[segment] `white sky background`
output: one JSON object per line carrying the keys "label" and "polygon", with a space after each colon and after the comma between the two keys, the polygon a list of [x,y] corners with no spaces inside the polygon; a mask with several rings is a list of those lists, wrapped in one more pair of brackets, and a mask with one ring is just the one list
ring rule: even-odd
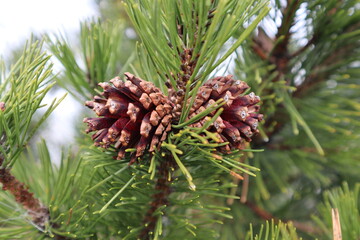
{"label": "white sky background", "polygon": [[88,18],[97,14],[94,7],[93,0],[0,0],[0,55],[7,56],[14,47],[18,46],[26,39],[30,36],[31,32],[40,33],[46,31],[55,31],[53,32],[63,31],[73,33],[79,29],[79,21]]}
{"label": "white sky background", "polygon": [[[13,50],[19,47],[33,33],[41,33],[45,32],[62,33],[73,35],[79,31],[80,21],[86,19],[93,17],[98,15],[94,6],[94,0],[0,0],[0,55],[7,59]],[[42,133],[42,137],[47,140],[53,161],[59,162],[61,153],[61,146],[67,146],[73,142],[74,132],[74,122],[79,120],[78,112],[79,104],[68,95],[64,101],[55,110],[47,121],[48,129]],[[65,91],[61,90],[53,94],[57,97],[64,95]],[[46,100],[49,103],[55,96],[48,96]],[[55,66],[55,70],[60,68]]]}

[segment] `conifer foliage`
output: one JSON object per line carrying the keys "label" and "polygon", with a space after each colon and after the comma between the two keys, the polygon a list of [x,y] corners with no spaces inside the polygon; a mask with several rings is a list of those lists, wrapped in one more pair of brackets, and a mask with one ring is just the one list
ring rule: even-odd
{"label": "conifer foliage", "polygon": [[[358,160],[360,139],[359,124],[359,63],[360,59],[359,8],[356,0],[283,1],[249,0],[135,0],[109,1],[103,19],[82,22],[77,47],[63,36],[47,35],[42,42],[29,41],[18,61],[8,69],[4,63],[0,64],[0,198],[0,239],[284,239],[342,239],[358,239],[360,219]],[[42,101],[56,82],[85,106],[82,110],[85,124],[77,124],[78,136],[72,145],[77,147],[63,152],[59,165],[52,162],[46,138],[35,145],[35,134],[62,99],[56,99],[47,107]],[[51,57],[46,49],[64,66],[58,74],[52,71]],[[136,43],[125,35],[131,28],[137,35]]]}

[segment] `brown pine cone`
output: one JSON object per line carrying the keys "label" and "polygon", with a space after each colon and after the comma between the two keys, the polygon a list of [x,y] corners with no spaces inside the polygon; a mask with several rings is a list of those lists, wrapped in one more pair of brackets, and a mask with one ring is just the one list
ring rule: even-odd
{"label": "brown pine cone", "polygon": [[[88,124],[87,132],[97,131],[92,137],[96,145],[106,148],[113,145],[118,151],[117,159],[122,159],[125,154],[125,150],[129,148],[136,148],[135,152],[131,153],[131,163],[144,154],[145,149],[151,152],[160,147],[162,141],[166,139],[167,134],[171,129],[171,122],[176,115],[175,106],[176,101],[170,101],[153,83],[142,80],[129,73],[125,73],[127,81],[123,82],[119,77],[113,79],[108,83],[99,83],[104,90],[101,97],[95,96],[93,101],[87,101],[85,105],[94,110],[99,118],[85,118],[84,122]],[[249,87],[245,82],[233,79],[231,75],[224,77],[218,77],[208,80],[198,91],[188,117],[190,119],[201,112],[221,98],[225,100],[224,110],[207,130],[215,133],[220,143],[229,142],[229,144],[219,148],[224,152],[229,152],[232,148],[243,149],[245,141],[250,142],[253,135],[258,132],[257,128],[258,122],[262,120],[263,115],[258,113],[260,106],[256,105],[261,99],[253,93],[241,96]],[[190,125],[190,127],[202,127],[216,112],[215,110],[206,117]],[[187,99],[189,105],[191,99]]]}
{"label": "brown pine cone", "polygon": [[88,125],[87,132],[97,131],[91,138],[95,141],[95,145],[107,148],[112,144],[118,151],[117,159],[122,159],[125,154],[125,150],[129,148],[135,148],[137,152],[131,153],[131,164],[135,161],[137,157],[143,155],[146,148],[149,147],[149,152],[152,152],[160,146],[161,142],[165,140],[167,133],[171,128],[171,121],[172,117],[171,112],[173,105],[163,93],[153,83],[142,80],[129,73],[125,73],[127,81],[123,82],[118,76],[110,81],[113,84],[107,83],[98,83],[103,89],[102,97],[95,96],[93,101],[87,101],[85,105],[92,109],[100,117],[96,118],[85,118],[84,120]]}
{"label": "brown pine cone", "polygon": [[[244,145],[245,141],[250,142],[253,135],[258,132],[258,122],[262,120],[263,115],[257,113],[261,107],[255,104],[260,103],[260,98],[252,92],[247,95],[241,96],[249,87],[245,82],[238,80],[234,80],[231,75],[224,77],[217,77],[209,80],[201,87],[199,89],[190,112],[188,119],[189,119],[203,111],[209,106],[215,103],[218,99],[223,98],[225,102],[224,110],[221,114],[208,129],[216,134],[220,142],[229,142],[229,145],[222,146],[220,149],[225,152],[229,152],[231,148],[240,149],[244,149]],[[203,125],[217,111],[214,111],[208,116],[190,125],[192,127],[202,127]]]}

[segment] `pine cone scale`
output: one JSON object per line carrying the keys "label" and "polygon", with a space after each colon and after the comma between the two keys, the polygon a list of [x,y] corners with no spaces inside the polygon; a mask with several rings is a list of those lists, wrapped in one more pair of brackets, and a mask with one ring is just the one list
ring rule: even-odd
{"label": "pine cone scale", "polygon": [[150,117],[151,113],[150,112],[146,114],[142,120],[142,122],[140,128],[140,134],[145,137],[148,137],[150,133],[150,132],[153,128],[150,122]]}
{"label": "pine cone scale", "polygon": [[107,118],[85,118],[84,121],[86,123],[88,123],[89,129],[88,127],[87,133],[92,131],[99,130],[105,128],[109,128],[116,120],[117,119]]}
{"label": "pine cone scale", "polygon": [[129,120],[128,118],[120,118],[109,128],[108,133],[108,137],[111,142],[115,142],[116,140],[120,135],[122,130]]}

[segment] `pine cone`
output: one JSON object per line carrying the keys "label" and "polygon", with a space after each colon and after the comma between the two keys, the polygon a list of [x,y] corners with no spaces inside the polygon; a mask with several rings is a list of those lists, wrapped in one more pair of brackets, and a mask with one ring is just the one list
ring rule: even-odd
{"label": "pine cone", "polygon": [[[240,149],[244,149],[244,145],[245,141],[250,142],[253,135],[258,132],[258,122],[262,120],[263,115],[257,113],[260,108],[260,105],[254,105],[260,102],[260,98],[252,92],[247,95],[241,96],[249,87],[245,82],[238,80],[234,80],[231,75],[224,77],[217,77],[209,80],[201,87],[199,89],[195,99],[188,118],[190,118],[203,111],[209,106],[215,103],[218,99],[223,98],[226,103],[223,107],[225,109],[221,114],[208,129],[216,134],[220,142],[227,142],[231,143],[220,148],[223,152],[229,152],[231,148]],[[190,125],[192,127],[202,127],[204,123],[214,115],[216,111],[214,111],[208,116]],[[189,99],[189,104],[191,100]]]}
{"label": "pine cone", "polygon": [[122,159],[125,154],[125,150],[129,148],[135,148],[137,151],[131,154],[131,163],[144,154],[145,149],[149,146],[149,152],[152,152],[160,146],[161,142],[165,140],[167,133],[171,128],[171,121],[172,117],[171,112],[173,105],[163,93],[153,83],[142,80],[129,73],[125,73],[127,81],[123,82],[118,76],[110,81],[113,84],[107,83],[98,83],[103,89],[102,97],[95,96],[93,101],[87,101],[85,105],[92,109],[100,118],[85,118],[84,120],[88,125],[87,132],[97,131],[91,138],[95,141],[95,145],[107,148],[113,145],[118,151],[117,159]]}
{"label": "pine cone", "polygon": [[[88,124],[87,132],[97,131],[92,137],[96,145],[106,148],[112,146],[119,150],[117,159],[122,159],[125,155],[125,150],[129,148],[136,148],[135,152],[131,153],[131,163],[144,154],[145,149],[149,148],[149,153],[160,147],[161,142],[165,140],[168,133],[171,129],[171,121],[178,115],[175,106],[177,102],[172,98],[181,96],[173,94],[171,101],[152,83],[140,79],[129,73],[125,73],[127,81],[123,82],[119,77],[113,79],[108,83],[99,83],[104,90],[101,97],[95,96],[93,101],[87,101],[85,105],[94,110],[99,118],[85,118],[84,122]],[[199,90],[189,114],[188,119],[201,112],[221,98],[225,100],[224,110],[221,114],[208,129],[216,135],[220,142],[230,142],[219,149],[228,153],[232,148],[243,149],[245,141],[249,142],[254,134],[258,132],[257,128],[258,122],[262,120],[262,114],[258,114],[260,98],[253,93],[241,96],[249,87],[246,83],[239,80],[234,80],[231,75],[224,77],[218,77],[208,80]],[[190,125],[190,127],[201,127],[214,115],[216,110],[201,120]],[[191,99],[187,99],[189,105]]]}

